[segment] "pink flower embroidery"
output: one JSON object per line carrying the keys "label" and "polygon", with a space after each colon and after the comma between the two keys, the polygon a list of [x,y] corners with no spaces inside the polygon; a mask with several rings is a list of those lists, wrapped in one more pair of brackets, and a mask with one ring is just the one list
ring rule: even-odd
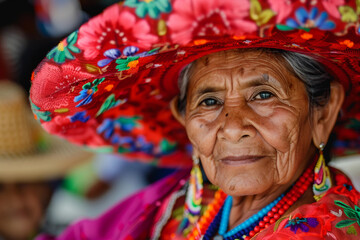
{"label": "pink flower embroidery", "polygon": [[280,23],[286,18],[287,18],[292,11],[293,10],[292,1],[288,0],[268,0],[269,3],[271,8],[276,14],[277,18],[276,22],[279,23]]}
{"label": "pink flower embroidery", "polygon": [[168,25],[172,32],[171,37],[174,42],[182,44],[186,44],[196,37],[227,34],[232,35],[240,35],[255,31],[257,28],[256,23],[249,21],[243,19],[249,16],[249,8],[250,6],[248,1],[220,0],[176,0],[173,5],[173,13],[169,16]]}
{"label": "pink flower embroidery", "polygon": [[[52,65],[54,64],[45,63],[40,66],[40,70],[35,73],[34,79],[32,83],[31,93],[37,93],[35,94],[31,94],[31,98],[33,103],[41,107],[41,109],[48,110],[52,110],[69,106],[66,101],[64,101],[63,97],[66,97],[70,90],[70,86],[75,83],[79,81],[93,77],[94,75],[90,73],[82,71],[81,67],[77,67],[72,64]],[[63,93],[62,97],[58,96]]]}
{"label": "pink flower embroidery", "polygon": [[82,26],[79,30],[79,36],[78,45],[84,52],[84,57],[87,59],[94,59],[100,54],[109,49],[116,48],[120,48],[121,46],[128,45],[136,46],[140,48],[149,49],[153,43],[158,42],[158,37],[154,35],[150,34],[150,26],[146,20],[138,20],[136,16],[129,12],[121,9],[120,5],[114,4],[113,6],[109,7],[100,15],[92,19],[87,23]]}
{"label": "pink flower embroidery", "polygon": [[345,4],[344,1],[345,0],[323,0],[321,1],[327,13],[332,16],[339,19],[341,16],[339,12],[338,7]]}
{"label": "pink flower embroidery", "polygon": [[[287,19],[289,15],[293,10],[295,5],[297,4],[297,8],[299,7],[298,2],[289,0],[268,0],[269,3],[271,8],[277,15],[277,23],[280,23]],[[330,15],[336,18],[340,18],[341,17],[338,9],[339,6],[344,5],[344,0],[314,0],[316,1],[312,1],[312,5],[318,3],[316,2],[321,1],[326,12]]]}
{"label": "pink flower embroidery", "polygon": [[85,144],[90,147],[97,147],[106,145],[105,140],[96,133],[97,122],[93,118],[84,123],[80,121],[71,122],[71,118],[64,116],[60,116],[58,115],[48,122],[44,122],[42,125],[45,130],[51,134],[57,135],[62,138],[65,138],[71,142],[76,144],[81,145]]}

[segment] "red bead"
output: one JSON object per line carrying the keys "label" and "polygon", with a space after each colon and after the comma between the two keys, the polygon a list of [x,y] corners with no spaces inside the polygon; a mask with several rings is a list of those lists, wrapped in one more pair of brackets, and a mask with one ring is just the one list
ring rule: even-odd
{"label": "red bead", "polygon": [[300,194],[304,194],[305,190],[304,189],[300,189],[298,190]]}
{"label": "red bead", "polygon": [[246,240],[250,240],[250,237],[247,236],[243,239]]}
{"label": "red bead", "polygon": [[294,196],[290,199],[295,202],[296,202],[298,198],[298,195],[297,197],[295,196]]}
{"label": "red bead", "polygon": [[275,213],[278,211],[278,208],[274,207],[270,210]]}
{"label": "red bead", "polygon": [[265,224],[265,228],[267,228],[271,225],[268,223],[267,223]]}
{"label": "red bead", "polygon": [[250,231],[249,236],[252,237],[256,234],[255,233],[254,231]]}
{"label": "red bead", "polygon": [[288,204],[284,204],[283,207],[284,210],[288,210],[290,206]]}
{"label": "red bead", "polygon": [[279,204],[283,205],[285,202],[282,198],[278,203]]}
{"label": "red bead", "polygon": [[291,206],[292,205],[294,204],[294,201],[290,200],[289,201],[288,199],[287,204]]}
{"label": "red bead", "polygon": [[260,221],[259,224],[260,227],[263,228],[265,227],[265,222],[264,221]]}
{"label": "red bead", "polygon": [[285,210],[282,208],[280,208],[278,212],[281,216],[282,215],[285,213]]}
{"label": "red bead", "polygon": [[257,225],[254,229],[255,232],[259,232],[260,231],[260,227],[258,226]]}
{"label": "red bead", "polygon": [[269,222],[270,220],[271,219],[267,216],[266,215],[263,219],[264,222]]}
{"label": "red bead", "polygon": [[274,213],[274,219],[277,220],[281,217],[280,216],[277,212],[275,215]]}
{"label": "red bead", "polygon": [[267,216],[272,217],[274,216],[274,213],[270,211],[271,212],[268,212]]}
{"label": "red bead", "polygon": [[271,220],[270,218],[270,224],[272,224],[276,222],[276,220],[272,218]]}

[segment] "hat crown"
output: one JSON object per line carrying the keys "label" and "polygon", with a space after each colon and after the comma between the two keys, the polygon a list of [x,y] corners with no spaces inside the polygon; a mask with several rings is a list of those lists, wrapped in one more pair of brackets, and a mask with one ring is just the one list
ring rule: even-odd
{"label": "hat crown", "polygon": [[0,158],[18,157],[20,155],[27,155],[36,151],[37,147],[36,140],[37,140],[39,127],[35,120],[32,117],[25,95],[25,91],[19,86],[9,81],[0,81]]}

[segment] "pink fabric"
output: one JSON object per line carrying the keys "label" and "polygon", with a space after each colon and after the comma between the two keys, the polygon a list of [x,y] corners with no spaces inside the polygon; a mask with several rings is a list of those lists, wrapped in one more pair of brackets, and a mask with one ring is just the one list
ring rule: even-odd
{"label": "pink fabric", "polygon": [[[182,186],[180,183],[185,183],[190,171],[188,170],[180,170],[173,174],[155,183],[143,190],[131,196],[115,206],[106,213],[97,219],[86,219],[75,223],[66,229],[61,235],[57,237],[46,235],[41,235],[36,238],[36,240],[89,240],[118,240],[122,239],[126,240],[135,239],[148,239],[149,230],[153,224],[153,222],[155,215],[165,198]],[[184,182],[180,180],[184,178]]]}

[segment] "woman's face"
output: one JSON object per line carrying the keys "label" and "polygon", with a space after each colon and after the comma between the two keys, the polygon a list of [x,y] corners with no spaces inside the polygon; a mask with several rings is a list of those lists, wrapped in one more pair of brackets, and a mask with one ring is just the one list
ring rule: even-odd
{"label": "woman's face", "polygon": [[0,235],[6,239],[13,240],[30,239],[31,236],[37,232],[43,218],[45,211],[50,199],[52,191],[49,183],[30,183],[18,184],[8,183],[6,184],[0,184]]}
{"label": "woman's face", "polygon": [[314,153],[315,149],[312,144],[312,128],[311,124],[308,98],[304,84],[288,71],[283,60],[271,54],[257,51],[240,52],[233,50],[225,52],[215,53],[202,58],[195,62],[190,74],[190,78],[187,93],[187,101],[185,117],[185,125],[188,136],[194,148],[194,154],[200,158],[206,174],[210,181],[232,196],[267,194],[282,186],[288,186],[297,179],[306,167]]}

